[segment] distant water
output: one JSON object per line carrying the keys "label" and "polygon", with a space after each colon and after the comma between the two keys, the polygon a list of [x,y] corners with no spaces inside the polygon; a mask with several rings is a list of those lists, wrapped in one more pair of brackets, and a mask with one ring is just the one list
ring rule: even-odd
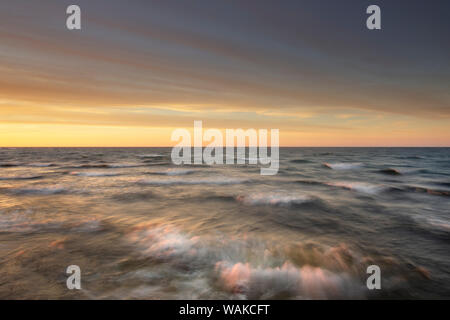
{"label": "distant water", "polygon": [[[280,170],[276,176],[261,176],[259,167],[254,165],[210,166],[194,165],[175,166],[170,163],[170,148],[2,148],[0,155],[0,299],[42,298],[123,299],[270,299],[387,298],[450,298],[450,148],[281,148],[280,153]],[[79,265],[82,273],[82,291],[69,291],[66,287],[66,268],[70,265]],[[366,267],[373,264],[381,267],[382,289],[369,291],[366,287]]]}

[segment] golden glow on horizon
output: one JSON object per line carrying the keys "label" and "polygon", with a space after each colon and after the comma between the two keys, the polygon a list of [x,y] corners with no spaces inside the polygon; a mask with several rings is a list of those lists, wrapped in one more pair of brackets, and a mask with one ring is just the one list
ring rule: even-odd
{"label": "golden glow on horizon", "polygon": [[[173,146],[178,143],[171,140],[172,131],[180,127],[137,127],[74,125],[44,124],[0,124],[0,147],[158,147]],[[317,131],[299,132],[284,130],[280,128],[280,146],[292,147],[299,146],[449,146],[447,132],[442,129],[440,133],[443,138],[439,139],[435,138],[436,132],[414,132],[410,131],[398,132],[391,131],[384,135],[370,130],[355,132],[351,131],[338,134],[332,131]],[[193,137],[192,127],[185,127]],[[204,145],[208,145],[209,141],[204,141]],[[222,133],[225,138],[224,129]],[[395,139],[391,137],[395,134]]]}
{"label": "golden glow on horizon", "polygon": [[[354,38],[345,36],[340,47],[316,36],[324,31],[328,37],[329,29],[297,28],[304,31],[290,41],[280,37],[280,46],[274,46],[270,39],[259,39],[260,28],[241,29],[246,40],[241,43],[226,33],[206,32],[164,19],[151,19],[146,15],[140,24],[133,21],[109,19],[101,11],[91,13],[91,25],[81,33],[69,33],[53,15],[54,4],[46,6],[31,4],[38,13],[39,19],[28,19],[29,8],[16,6],[17,14],[7,17],[9,22],[0,28],[0,147],[143,146],[174,146],[171,135],[178,127],[192,131],[194,120],[203,120],[203,128],[234,129],[279,129],[280,146],[450,146],[450,108],[445,68],[431,69],[419,59],[415,65],[407,59],[393,60],[390,47],[381,52],[365,51]],[[201,23],[206,19],[192,19]],[[299,24],[304,20],[295,18]]]}

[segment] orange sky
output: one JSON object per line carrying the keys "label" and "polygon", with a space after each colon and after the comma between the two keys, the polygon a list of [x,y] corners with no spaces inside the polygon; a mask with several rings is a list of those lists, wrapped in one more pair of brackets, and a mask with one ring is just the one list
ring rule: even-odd
{"label": "orange sky", "polygon": [[[64,26],[65,3],[17,1],[12,4],[0,4],[0,93],[0,146],[172,146],[171,133],[176,128],[192,129],[194,120],[202,120],[204,128],[279,129],[281,146],[450,146],[450,132],[449,59],[445,59],[445,41],[440,41],[439,29],[433,30],[429,24],[422,26],[423,37],[404,37],[403,32],[411,31],[400,26],[389,33],[369,33],[344,24],[353,20],[340,23],[346,32],[354,32],[350,38],[333,24],[333,11],[316,13],[331,15],[324,22],[334,26],[320,25],[312,18],[315,7],[311,3],[310,14],[300,12],[291,16],[287,1],[276,11],[266,8],[274,16],[270,24],[266,23],[263,4],[258,12],[246,11],[245,5],[241,8],[242,18],[224,3],[220,11],[207,7],[199,11],[167,2],[153,2],[150,11],[145,2],[131,7],[117,3],[107,14],[98,3],[79,1],[86,18],[81,31],[68,31]],[[434,38],[427,37],[425,32],[433,32]]]}

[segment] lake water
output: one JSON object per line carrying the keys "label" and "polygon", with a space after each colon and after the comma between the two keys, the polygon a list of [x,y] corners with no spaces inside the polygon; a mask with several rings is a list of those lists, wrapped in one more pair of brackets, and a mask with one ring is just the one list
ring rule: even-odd
{"label": "lake water", "polygon": [[[280,171],[274,176],[262,176],[258,165],[172,165],[169,148],[4,148],[0,150],[0,299],[11,299],[309,299],[450,298],[450,148],[280,148]],[[78,265],[81,269],[82,290],[67,290],[65,269],[70,265]],[[377,264],[381,269],[382,290],[368,290],[366,267]]]}

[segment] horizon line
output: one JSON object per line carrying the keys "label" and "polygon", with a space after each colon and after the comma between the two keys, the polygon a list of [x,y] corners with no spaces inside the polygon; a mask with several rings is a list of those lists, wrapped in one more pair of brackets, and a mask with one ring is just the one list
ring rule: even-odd
{"label": "horizon line", "polygon": [[[0,149],[15,148],[173,148],[176,146],[0,146]],[[450,148],[450,145],[446,146],[404,146],[398,145],[400,146],[279,146],[279,148]],[[223,148],[227,148],[227,146],[218,146]],[[208,146],[202,146],[203,149]],[[194,146],[190,146],[191,148],[195,148]],[[271,148],[271,146],[267,146],[267,148]],[[234,149],[238,146],[233,146]],[[249,146],[244,146],[247,148]]]}

